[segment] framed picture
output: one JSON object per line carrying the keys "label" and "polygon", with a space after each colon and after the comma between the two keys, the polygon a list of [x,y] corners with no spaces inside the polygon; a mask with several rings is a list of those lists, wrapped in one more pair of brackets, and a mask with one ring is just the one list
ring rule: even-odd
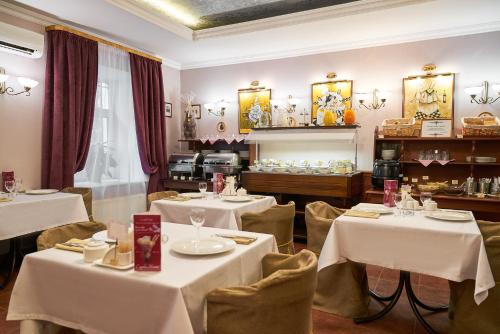
{"label": "framed picture", "polygon": [[403,118],[415,118],[418,124],[422,124],[422,120],[437,120],[441,119],[450,120],[453,127],[454,109],[454,73],[447,73],[445,74],[436,74],[408,77],[403,79]]}
{"label": "framed picture", "polygon": [[[322,118],[324,110],[330,110],[335,109],[335,111],[339,111],[349,109],[352,107],[352,80],[338,80],[336,81],[332,81],[313,83],[311,86],[311,121],[320,125],[323,123]],[[341,116],[340,120],[342,119],[342,115],[336,115]]]}
{"label": "framed picture", "polygon": [[451,137],[453,128],[451,119],[423,119],[421,125],[421,137],[435,138],[444,137]]}
{"label": "framed picture", "polygon": [[167,117],[171,118],[172,116],[172,103],[170,103],[166,102],[165,105],[165,117]]}
{"label": "framed picture", "polygon": [[192,111],[195,119],[201,119],[201,105],[199,104],[193,104],[192,107]]}
{"label": "framed picture", "polygon": [[226,123],[222,121],[221,121],[217,123],[216,128],[218,132],[222,133],[226,131]]}
{"label": "framed picture", "polygon": [[259,127],[270,127],[272,124],[272,116],[270,103],[271,97],[271,89],[259,88],[257,89],[241,89],[238,91],[239,113],[239,133],[244,134],[249,133],[252,128]]}

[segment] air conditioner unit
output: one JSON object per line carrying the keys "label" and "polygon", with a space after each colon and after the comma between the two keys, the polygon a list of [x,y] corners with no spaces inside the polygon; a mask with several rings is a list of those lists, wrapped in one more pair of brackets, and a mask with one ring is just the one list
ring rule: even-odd
{"label": "air conditioner unit", "polygon": [[39,58],[42,56],[44,43],[44,34],[38,33],[1,22],[0,23],[0,51],[6,52],[31,58]]}

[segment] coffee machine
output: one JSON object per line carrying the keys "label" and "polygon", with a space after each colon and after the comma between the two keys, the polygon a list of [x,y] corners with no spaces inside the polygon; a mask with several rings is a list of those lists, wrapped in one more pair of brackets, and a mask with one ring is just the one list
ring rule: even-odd
{"label": "coffee machine", "polygon": [[397,180],[401,183],[401,167],[399,162],[395,160],[390,160],[376,159],[373,166],[372,181],[372,187],[378,189],[384,189],[384,180]]}

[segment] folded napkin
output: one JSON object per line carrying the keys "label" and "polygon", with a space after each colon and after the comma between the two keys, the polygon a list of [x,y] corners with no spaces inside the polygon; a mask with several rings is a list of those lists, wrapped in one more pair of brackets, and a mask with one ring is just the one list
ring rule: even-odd
{"label": "folded napkin", "polygon": [[249,196],[255,199],[263,199],[267,196],[259,195],[251,195],[253,196]]}
{"label": "folded napkin", "polygon": [[4,202],[8,202],[13,200],[10,198],[4,197],[0,197],[0,203]]}
{"label": "folded napkin", "polygon": [[88,240],[84,240],[73,238],[64,243],[56,243],[55,248],[66,250],[70,251],[83,253],[83,249]]}
{"label": "folded napkin", "polygon": [[354,210],[347,210],[344,214],[345,216],[356,217],[367,218],[371,218],[375,219],[379,218],[380,214],[378,213],[373,212],[369,212]]}
{"label": "folded napkin", "polygon": [[163,198],[163,200],[178,201],[188,201],[191,199],[187,196],[171,196],[169,197]]}
{"label": "folded napkin", "polygon": [[235,235],[217,234],[215,235],[218,237],[227,238],[231,239],[237,243],[238,244],[248,245],[252,243],[258,239],[254,237],[248,237]]}

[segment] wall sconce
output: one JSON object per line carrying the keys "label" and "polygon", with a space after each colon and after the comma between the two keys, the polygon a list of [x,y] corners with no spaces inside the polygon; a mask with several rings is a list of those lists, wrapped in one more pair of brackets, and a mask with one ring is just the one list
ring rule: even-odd
{"label": "wall sconce", "polygon": [[[204,104],[205,109],[209,112],[208,113],[218,117],[224,117],[225,111],[229,106],[229,103],[223,100],[220,101],[216,103],[208,103]],[[213,110],[217,108],[216,112]]]}
{"label": "wall sconce", "polygon": [[288,98],[288,103],[287,112],[290,113],[294,113],[297,105],[300,101],[301,100],[297,98],[293,98],[292,95],[289,95]]}
{"label": "wall sconce", "polygon": [[5,75],[5,71],[4,69],[0,67],[0,95],[6,94],[12,96],[21,94],[25,93],[27,95],[25,96],[30,96],[30,90],[38,85],[38,82],[34,80],[28,78],[22,77],[18,77],[17,79],[20,85],[21,84],[24,88],[24,90],[17,92],[14,91],[14,88],[6,86],[6,82],[9,77],[6,73]]}
{"label": "wall sconce", "polygon": [[[487,81],[484,81],[482,86],[470,87],[463,89],[471,98],[471,103],[484,104],[491,104],[495,102],[500,99],[500,84],[496,84],[492,85],[492,89],[499,95],[495,98],[489,96],[489,85]],[[478,99],[477,96],[481,96]]]}
{"label": "wall sconce", "polygon": [[370,97],[370,93],[357,93],[355,94],[356,98],[358,101],[360,106],[362,106],[369,110],[378,110],[384,107],[388,97],[390,96],[390,93],[386,91],[379,91],[378,89],[374,89],[372,93],[372,100],[370,104],[366,106],[365,102],[367,102]]}

